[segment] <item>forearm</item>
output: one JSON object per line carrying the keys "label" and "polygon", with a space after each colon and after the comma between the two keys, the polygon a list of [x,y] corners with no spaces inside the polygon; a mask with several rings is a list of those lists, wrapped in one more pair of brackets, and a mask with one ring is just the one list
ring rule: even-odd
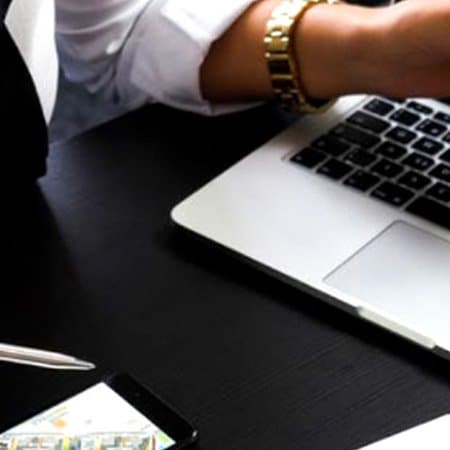
{"label": "forearm", "polygon": [[218,41],[213,44],[207,57],[201,69],[201,88],[205,98],[214,102],[241,101],[267,99],[271,97],[271,86],[264,57],[264,45],[263,40],[267,21],[274,7],[278,4],[281,0],[261,0],[249,8]]}
{"label": "forearm", "polygon": [[380,10],[343,4],[333,5],[322,4],[311,8],[299,23],[297,29],[295,45],[301,80],[307,94],[313,98],[323,99],[334,98],[345,94],[374,92],[377,88],[380,71],[381,54],[380,48],[383,44],[383,34],[384,20]]}
{"label": "forearm", "polygon": [[[379,69],[373,62],[378,51],[376,37],[380,36],[382,23],[377,12],[371,9],[347,5],[324,5],[316,6],[307,11],[297,25],[295,44],[302,82],[308,95],[315,98],[328,98],[359,91],[367,91],[369,86],[374,87],[373,75],[369,72]],[[273,9],[281,0],[262,0],[249,9],[228,31],[224,36],[213,45],[202,68],[201,83],[204,97],[212,101],[239,101],[271,98],[271,89],[270,80],[264,57],[264,47],[263,40],[267,22]],[[367,60],[370,54],[371,61]]]}

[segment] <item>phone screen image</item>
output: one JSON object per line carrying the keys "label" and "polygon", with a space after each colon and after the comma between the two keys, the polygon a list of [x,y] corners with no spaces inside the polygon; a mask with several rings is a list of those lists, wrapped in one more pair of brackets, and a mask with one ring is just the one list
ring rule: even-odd
{"label": "phone screen image", "polygon": [[125,400],[104,383],[99,383],[21,424],[14,427],[0,435],[0,450],[165,450],[175,444],[174,440]]}

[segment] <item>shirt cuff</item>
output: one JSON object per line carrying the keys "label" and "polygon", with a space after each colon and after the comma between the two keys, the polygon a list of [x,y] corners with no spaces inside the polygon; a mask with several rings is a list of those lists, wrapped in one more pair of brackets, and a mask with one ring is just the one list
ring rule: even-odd
{"label": "shirt cuff", "polygon": [[251,107],[255,103],[218,105],[206,101],[202,96],[200,86],[200,69],[210,47],[255,0],[230,0],[205,2],[204,0],[155,0],[148,5],[138,20],[124,48],[118,62],[116,84],[120,102],[131,107],[149,100],[157,101],[177,108],[191,111],[206,115],[220,114],[237,111]]}

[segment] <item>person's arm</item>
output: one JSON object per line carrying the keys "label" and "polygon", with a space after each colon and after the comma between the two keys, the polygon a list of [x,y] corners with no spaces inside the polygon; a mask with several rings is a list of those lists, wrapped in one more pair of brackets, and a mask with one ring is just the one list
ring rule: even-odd
{"label": "person's arm", "polygon": [[[132,0],[117,2],[106,0],[56,0],[59,46],[62,64],[71,79],[84,84],[93,92],[102,92],[104,96],[129,110],[144,103],[157,101],[174,107],[205,114],[223,113],[249,106],[248,101],[271,98],[271,89],[264,59],[263,37],[267,20],[279,0]],[[450,96],[450,2],[446,0],[406,0],[395,6],[377,9],[346,5],[321,5],[310,8],[298,25],[296,42],[302,81],[310,97],[327,98],[350,93],[377,93],[400,97],[413,96]]]}
{"label": "person's arm", "polygon": [[[308,11],[299,23],[296,30],[296,48],[302,81],[308,95],[313,98],[324,99],[352,93],[374,93],[401,97],[412,96],[450,96],[450,3],[446,0],[409,0],[394,6],[376,9],[372,9],[344,4],[315,6]],[[219,102],[267,99],[271,97],[271,87],[265,61],[263,40],[266,24],[271,12],[280,0],[262,0],[247,10],[221,38],[214,43],[202,67],[201,74],[201,86],[204,97],[212,102]]]}
{"label": "person's arm", "polygon": [[119,1],[103,0],[55,0],[57,11],[57,34],[61,64],[68,78],[73,81],[82,84],[90,91],[128,111],[148,102],[159,102],[173,107],[207,115],[228,112],[250,107],[250,104],[240,105],[233,104],[219,105],[206,101],[201,95],[199,78],[200,68],[210,47],[256,0],[123,0]]}

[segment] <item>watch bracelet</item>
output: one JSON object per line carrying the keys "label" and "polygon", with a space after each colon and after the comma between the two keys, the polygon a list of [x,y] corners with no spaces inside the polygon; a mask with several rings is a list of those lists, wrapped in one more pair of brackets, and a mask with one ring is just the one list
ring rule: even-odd
{"label": "watch bracelet", "polygon": [[326,111],[336,100],[315,100],[307,97],[302,86],[301,77],[299,71],[293,44],[293,33],[298,22],[311,7],[320,4],[337,4],[339,0],[284,0],[281,4],[275,7],[270,18],[267,23],[267,30],[264,38],[265,56],[271,80],[274,97],[288,110],[294,112],[301,112],[316,113]]}

